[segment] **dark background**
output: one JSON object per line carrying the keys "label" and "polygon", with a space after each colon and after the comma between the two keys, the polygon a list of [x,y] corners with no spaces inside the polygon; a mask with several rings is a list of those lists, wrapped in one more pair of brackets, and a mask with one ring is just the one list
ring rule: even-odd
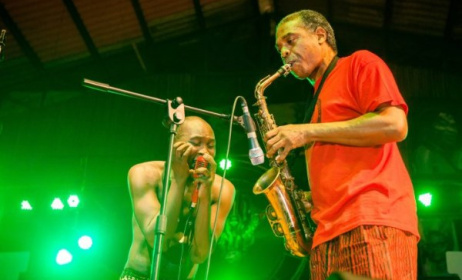
{"label": "dark background", "polygon": [[[0,276],[7,279],[17,279],[13,272],[20,261],[10,266],[6,260],[19,251],[29,253],[22,279],[71,279],[75,276],[90,279],[116,279],[124,264],[131,239],[131,208],[126,183],[126,175],[130,166],[139,162],[166,159],[168,131],[161,123],[166,111],[164,106],[85,88],[81,85],[84,78],[106,83],[112,86],[163,99],[183,98],[185,104],[230,115],[235,96],[244,96],[252,105],[254,87],[261,78],[276,71],[282,64],[274,48],[274,28],[277,21],[290,12],[306,8],[320,11],[330,20],[336,33],[340,57],[360,49],[367,49],[379,55],[388,63],[409,106],[409,138],[399,145],[414,182],[417,195],[431,190],[435,198],[432,207],[419,209],[422,226],[422,244],[429,247],[426,232],[439,228],[451,242],[447,250],[459,250],[462,246],[460,212],[462,163],[428,172],[420,172],[417,163],[426,160],[416,156],[416,150],[429,142],[442,144],[440,160],[458,155],[461,147],[460,133],[455,135],[455,144],[445,145],[443,129],[429,135],[439,112],[451,113],[455,122],[452,126],[461,131],[462,61],[462,0],[432,1],[428,0],[336,1],[179,0],[161,1],[135,0],[100,1],[80,0],[0,0],[0,27],[7,30],[6,46],[1,47],[5,58],[0,64],[0,227]],[[251,188],[265,168],[251,166],[247,156],[247,141],[240,127],[235,126],[232,136],[230,157],[235,165],[227,174],[237,187],[236,205],[231,216],[241,227],[229,226],[212,260],[210,279],[266,279],[307,278],[306,261],[288,256],[281,241],[274,237],[264,217],[265,198],[253,196]],[[290,77],[279,79],[264,92],[279,124],[298,121],[309,90],[309,84]],[[218,158],[224,158],[228,137],[228,122],[223,119],[205,117],[214,127],[218,143]],[[51,211],[50,204],[54,197],[66,198],[73,193],[80,195],[81,203],[77,209],[64,208],[61,212]],[[69,248],[74,254],[74,262],[61,268],[53,261],[59,248]],[[306,175],[300,158],[294,157],[293,172],[300,186],[306,187]],[[94,248],[84,252],[76,248],[75,241],[82,234],[90,234],[94,240]],[[34,207],[33,211],[20,211],[20,202],[27,198]],[[236,241],[236,236],[243,236],[241,241]],[[425,263],[429,256],[421,256]]]}

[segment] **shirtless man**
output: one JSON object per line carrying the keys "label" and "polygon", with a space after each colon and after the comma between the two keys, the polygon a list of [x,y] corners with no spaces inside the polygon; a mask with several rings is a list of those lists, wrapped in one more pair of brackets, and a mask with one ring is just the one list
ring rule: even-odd
{"label": "shirtless man", "polygon": [[[175,138],[172,159],[170,187],[168,194],[166,211],[167,225],[163,243],[159,279],[178,279],[179,268],[181,271],[181,279],[194,279],[199,264],[207,259],[212,240],[212,231],[218,206],[219,208],[214,240],[217,241],[223,230],[225,222],[234,200],[234,187],[231,182],[215,174],[216,169],[215,154],[215,138],[213,130],[209,124],[199,117],[187,117],[179,127]],[[129,187],[133,209],[133,239],[128,258],[120,279],[127,280],[149,279],[152,259],[151,259],[155,235],[157,217],[160,211],[161,191],[163,187],[164,161],[152,161],[135,165],[130,170],[128,176]],[[195,161],[199,155],[207,161],[208,166],[195,168]],[[193,206],[194,193],[197,188],[197,205]],[[220,203],[219,198],[221,185],[222,187]]]}

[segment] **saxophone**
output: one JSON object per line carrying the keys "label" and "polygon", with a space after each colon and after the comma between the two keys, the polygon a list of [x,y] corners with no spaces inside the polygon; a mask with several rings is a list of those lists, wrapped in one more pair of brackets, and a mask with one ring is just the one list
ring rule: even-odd
{"label": "saxophone", "polygon": [[[304,205],[307,200],[303,191],[298,189],[291,174],[286,160],[278,164],[274,158],[269,159],[271,168],[264,173],[258,180],[253,188],[253,193],[257,195],[263,193],[265,194],[270,203],[266,209],[266,215],[274,234],[278,237],[284,237],[285,248],[294,256],[303,257],[310,254],[314,229],[312,225],[308,221]],[[291,65],[285,63],[276,73],[271,76],[270,75],[260,80],[255,89],[256,106],[258,106],[258,112],[254,115],[257,121],[258,128],[262,137],[269,131],[277,127],[273,115],[269,113],[266,102],[266,98],[263,94],[265,89],[276,79],[282,75],[286,76],[290,73]]]}

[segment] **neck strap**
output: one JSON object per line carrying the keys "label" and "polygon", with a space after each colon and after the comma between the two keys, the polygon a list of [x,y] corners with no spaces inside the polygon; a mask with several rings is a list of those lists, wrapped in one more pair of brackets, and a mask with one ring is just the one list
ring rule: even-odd
{"label": "neck strap", "polygon": [[320,93],[324,83],[326,79],[330,73],[334,68],[338,60],[338,56],[335,56],[329,64],[326,70],[323,75],[319,85],[316,91],[312,100],[306,104],[305,117],[303,123],[305,123],[310,122]]}

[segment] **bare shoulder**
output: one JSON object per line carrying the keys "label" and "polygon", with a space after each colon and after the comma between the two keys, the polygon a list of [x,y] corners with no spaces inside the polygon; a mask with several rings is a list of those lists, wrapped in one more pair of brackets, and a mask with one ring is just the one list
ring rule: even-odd
{"label": "bare shoulder", "polygon": [[222,198],[225,199],[233,201],[235,194],[235,188],[232,182],[227,179],[225,179],[221,176],[217,174],[216,173],[213,188],[213,196],[214,200],[217,199],[222,185],[223,183]]}
{"label": "bare shoulder", "polygon": [[128,179],[130,188],[136,188],[146,186],[152,186],[158,184],[159,180],[161,180],[164,167],[164,161],[148,161],[150,162],[145,162],[137,164],[131,167],[128,173]]}

